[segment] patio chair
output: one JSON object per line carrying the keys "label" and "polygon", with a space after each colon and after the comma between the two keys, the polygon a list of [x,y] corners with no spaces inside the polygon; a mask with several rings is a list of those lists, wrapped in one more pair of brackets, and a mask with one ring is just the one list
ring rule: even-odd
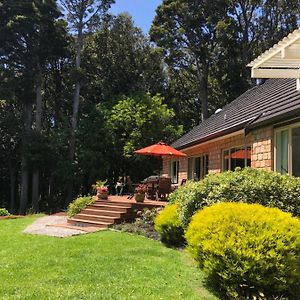
{"label": "patio chair", "polygon": [[126,178],[126,182],[128,190],[129,196],[128,195],[127,199],[132,199],[134,196],[136,187],[137,187],[141,184],[137,183],[133,183],[130,177],[131,176],[127,176]]}
{"label": "patio chair", "polygon": [[159,180],[157,189],[156,194],[156,200],[165,199],[171,192],[171,178],[160,178]]}

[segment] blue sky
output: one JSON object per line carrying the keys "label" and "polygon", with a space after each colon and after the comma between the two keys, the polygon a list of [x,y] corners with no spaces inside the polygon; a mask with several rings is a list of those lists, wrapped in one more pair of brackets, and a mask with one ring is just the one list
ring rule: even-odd
{"label": "blue sky", "polygon": [[155,15],[155,10],[159,4],[161,4],[162,0],[116,0],[116,3],[112,5],[111,13],[116,14],[123,12],[128,12],[132,16],[136,26],[141,27],[145,33],[148,33],[153,19]]}

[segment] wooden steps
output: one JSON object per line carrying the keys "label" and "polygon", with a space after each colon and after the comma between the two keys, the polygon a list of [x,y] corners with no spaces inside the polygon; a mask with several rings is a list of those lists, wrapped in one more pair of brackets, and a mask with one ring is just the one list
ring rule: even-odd
{"label": "wooden steps", "polygon": [[75,218],[68,219],[68,224],[71,224],[78,227],[94,226],[95,227],[107,228],[109,225],[113,225],[112,224],[101,222],[93,220],[92,221],[88,220],[82,220],[84,219],[73,217]]}
{"label": "wooden steps", "polygon": [[68,223],[73,226],[84,227],[91,226],[103,228],[107,228],[111,225],[119,223],[126,220],[133,219],[136,217],[136,212],[145,208],[161,207],[166,204],[152,203],[137,203],[132,200],[123,199],[115,200],[98,200],[94,203],[88,206],[79,213],[72,218],[68,219]]}
{"label": "wooden steps", "polygon": [[101,200],[98,200],[93,204],[84,209],[78,214],[72,218],[68,219],[68,223],[77,226],[81,227],[88,226],[107,227],[114,224],[121,222],[121,220],[126,218],[126,216],[131,214],[132,207],[132,203],[121,202]]}

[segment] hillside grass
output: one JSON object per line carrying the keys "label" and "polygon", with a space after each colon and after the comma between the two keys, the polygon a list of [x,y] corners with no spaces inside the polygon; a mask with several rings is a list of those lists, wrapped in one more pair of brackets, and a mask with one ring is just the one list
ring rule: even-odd
{"label": "hillside grass", "polygon": [[0,276],[1,280],[0,289],[0,299],[101,299],[187,299],[216,299],[203,285],[203,275],[185,252],[167,248],[160,243],[143,237],[111,231],[107,231],[67,238],[60,238],[23,234],[22,230],[40,216],[34,216],[21,219],[0,221]]}

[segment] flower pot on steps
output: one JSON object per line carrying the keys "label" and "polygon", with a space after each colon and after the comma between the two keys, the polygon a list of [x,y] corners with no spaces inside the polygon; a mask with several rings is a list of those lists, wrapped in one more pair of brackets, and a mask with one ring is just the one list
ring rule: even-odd
{"label": "flower pot on steps", "polygon": [[145,193],[136,193],[135,196],[135,201],[140,203],[144,202],[145,197]]}
{"label": "flower pot on steps", "polygon": [[99,200],[107,200],[108,198],[108,191],[107,187],[98,187],[97,190],[97,196]]}

